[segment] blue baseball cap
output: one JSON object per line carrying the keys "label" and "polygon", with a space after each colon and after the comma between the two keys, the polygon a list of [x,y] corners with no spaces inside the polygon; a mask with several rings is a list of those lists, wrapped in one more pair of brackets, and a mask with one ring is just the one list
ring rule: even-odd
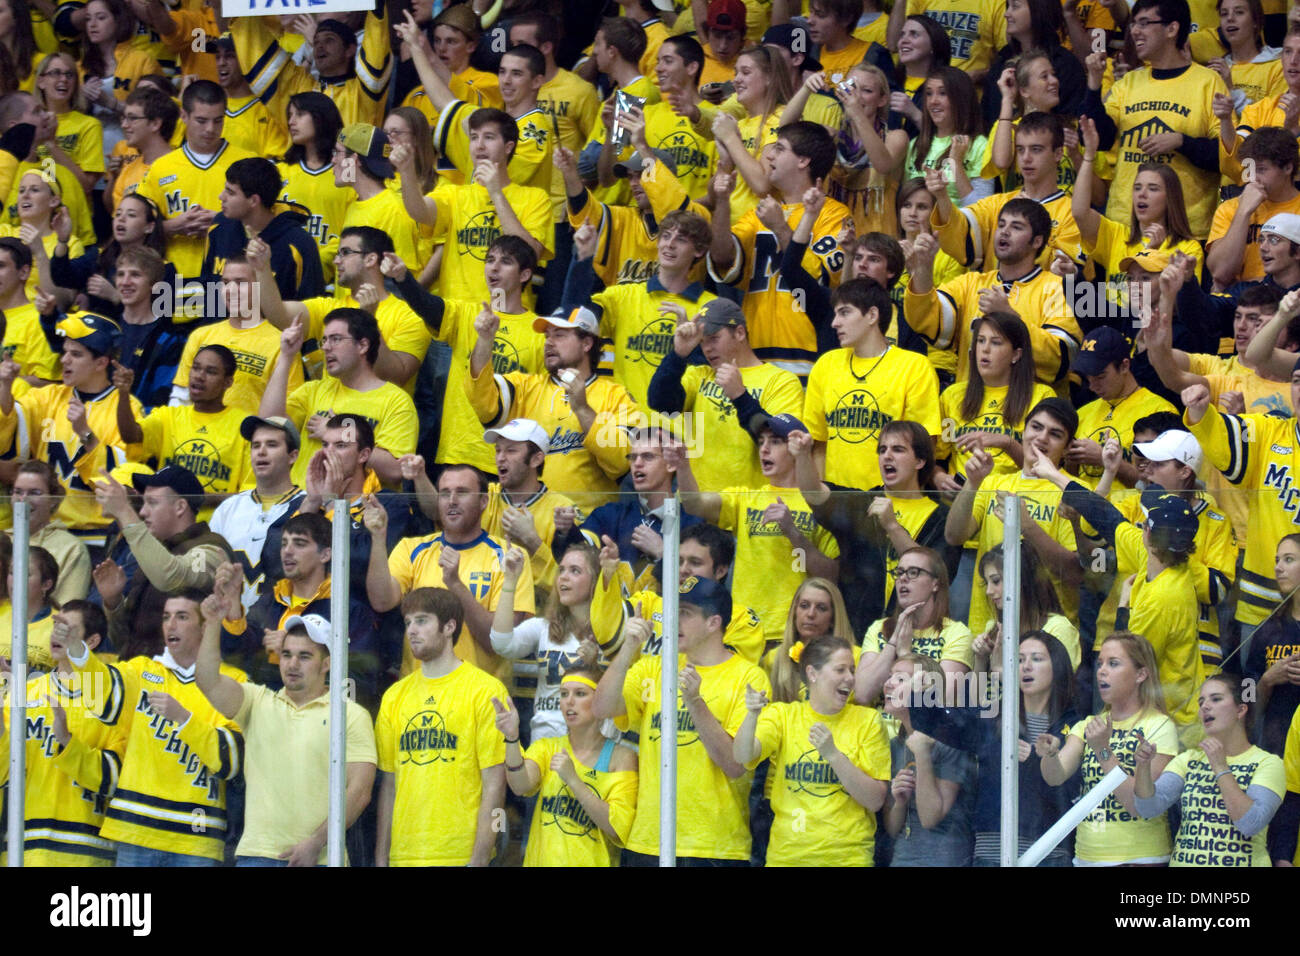
{"label": "blue baseball cap", "polygon": [[710,579],[691,576],[682,579],[679,586],[679,600],[682,605],[688,604],[700,608],[706,615],[717,614],[722,618],[724,628],[731,621],[732,601],[728,589],[720,582]]}
{"label": "blue baseball cap", "polygon": [[777,438],[787,438],[793,432],[808,432],[806,426],[796,417],[788,413],[784,413],[768,417],[761,428],[770,430]]}
{"label": "blue baseball cap", "polygon": [[1163,530],[1166,546],[1172,551],[1179,553],[1190,553],[1194,548],[1194,540],[1199,527],[1199,522],[1189,503],[1179,496],[1168,492],[1160,485],[1153,485],[1143,490],[1141,502],[1147,516],[1146,527],[1152,531]]}
{"label": "blue baseball cap", "polygon": [[1084,339],[1071,370],[1082,376],[1093,376],[1101,374],[1108,365],[1130,357],[1131,353],[1131,345],[1128,339],[1120,332],[1108,326],[1101,326],[1090,332]]}

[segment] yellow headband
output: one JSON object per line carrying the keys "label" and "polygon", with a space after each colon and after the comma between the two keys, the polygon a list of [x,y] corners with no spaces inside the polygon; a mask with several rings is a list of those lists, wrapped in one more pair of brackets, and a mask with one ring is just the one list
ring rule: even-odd
{"label": "yellow headband", "polygon": [[598,690],[598,684],[585,676],[577,674],[570,675],[566,674],[562,679],[562,683],[569,682],[574,682],[586,685],[594,690]]}
{"label": "yellow headband", "polygon": [[791,647],[788,652],[790,659],[796,663],[799,663],[805,646],[804,642],[800,641],[796,641]]}

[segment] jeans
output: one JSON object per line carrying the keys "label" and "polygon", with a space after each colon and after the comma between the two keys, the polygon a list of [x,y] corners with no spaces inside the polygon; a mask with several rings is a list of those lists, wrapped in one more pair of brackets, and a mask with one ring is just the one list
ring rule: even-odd
{"label": "jeans", "polygon": [[[677,867],[686,868],[717,868],[750,867],[749,860],[729,860],[705,858],[684,857],[678,856],[675,861]],[[659,863],[658,857],[639,853],[624,849],[621,858],[621,867],[658,867]]]}
{"label": "jeans", "polygon": [[252,856],[238,856],[236,859],[236,867],[264,867],[268,868],[281,867],[288,867],[288,861],[284,860]]}
{"label": "jeans", "polygon": [[203,857],[147,848],[119,842],[117,849],[116,867],[213,867],[220,865],[218,861]]}

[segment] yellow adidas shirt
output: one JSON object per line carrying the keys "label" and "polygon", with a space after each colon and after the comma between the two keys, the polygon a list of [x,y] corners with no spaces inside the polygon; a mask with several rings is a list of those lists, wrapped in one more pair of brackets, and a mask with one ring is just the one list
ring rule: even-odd
{"label": "yellow adidas shirt", "polygon": [[794,551],[794,547],[775,522],[763,519],[768,506],[782,500],[789,509],[796,528],[826,556],[833,559],[839,557],[839,547],[831,533],[817,523],[798,488],[777,488],[769,485],[755,491],[744,488],[728,488],[719,493],[722,503],[717,525],[736,536],[736,566],[744,571],[733,583],[733,601],[738,606],[748,606],[758,613],[767,641],[778,641],[782,638],[791,602],[795,592],[807,575],[804,565]]}
{"label": "yellow adidas shirt", "polygon": [[643,283],[627,283],[615,285],[593,295],[591,300],[600,319],[600,335],[613,341],[613,377],[627,389],[637,405],[648,409],[648,392],[650,381],[664,357],[672,350],[677,321],[673,314],[660,314],[660,307],[666,303],[682,306],[688,317],[693,316],[707,303],[717,297],[697,283],[692,283],[679,293],[669,292],[655,276]]}
{"label": "yellow adidas shirt", "polygon": [[[1175,412],[1174,406],[1164,398],[1143,387],[1139,387],[1115,403],[1099,398],[1078,409],[1079,420],[1075,438],[1091,440],[1104,447],[1107,441],[1113,438],[1120,443],[1125,461],[1132,461],[1133,423],[1147,416],[1159,412]],[[1094,484],[1102,477],[1102,466],[1080,465],[1079,474]]]}
{"label": "yellow adidas shirt", "polygon": [[425,263],[425,257],[420,256],[421,229],[407,213],[400,194],[386,187],[368,199],[356,198],[347,205],[340,231],[355,226],[371,226],[389,235],[393,242],[394,250],[410,270],[417,273]]}
{"label": "yellow adidas shirt", "polygon": [[816,712],[808,701],[769,704],[759,715],[755,736],[760,746],[760,757],[751,764],[751,769],[770,756],[769,779],[774,780],[771,797],[775,817],[766,859],[766,866],[834,867],[873,866],[876,817],[846,792],[835,771],[808,739],[813,724],[823,723],[831,730],[836,748],[856,767],[879,782],[891,779],[888,736],[879,711],[850,703],[833,716]]}
{"label": "yellow adidas shirt", "polygon": [[223,134],[230,143],[251,152],[255,155],[276,161],[281,159],[288,150],[291,144],[285,120],[272,115],[264,103],[255,96],[232,98],[228,100]]}
{"label": "yellow adidas shirt", "polygon": [[[705,490],[732,487],[761,488],[767,483],[758,460],[757,447],[752,436],[738,419],[734,405],[717,382],[715,370],[710,365],[689,366],[681,381],[685,396],[683,409],[690,429],[687,434],[688,454],[693,449],[692,469],[700,487]],[[769,415],[789,414],[799,419],[803,413],[804,392],[796,376],[768,362],[738,369],[745,389]]]}
{"label": "yellow adidas shirt", "polygon": [[[207,494],[229,494],[252,487],[255,482],[252,470],[249,443],[240,432],[241,424],[248,414],[246,409],[229,406],[216,413],[203,413],[188,405],[156,407],[139,423],[144,434],[142,443],[143,457],[156,459],[158,468],[173,464],[187,469],[197,477]],[[208,520],[213,509],[209,507],[199,511],[198,520]]]}
{"label": "yellow adidas shirt", "polygon": [[593,866],[606,867],[618,865],[618,843],[602,831],[592,820],[568,786],[550,766],[552,757],[559,753],[567,753],[581,782],[609,806],[610,825],[625,840],[636,811],[637,775],[635,771],[600,771],[581,763],[566,736],[537,739],[524,753],[524,759],[533,762],[541,772],[536,804],[523,865],[527,867],[544,866]]}
{"label": "yellow adidas shirt", "polygon": [[[998,263],[993,244],[999,216],[1006,203],[1013,199],[1026,198],[1021,191],[1001,193],[978,200],[972,204],[954,209],[947,222],[939,227],[932,212],[931,224],[935,227],[942,249],[960,263],[989,270],[996,268]],[[1079,255],[1081,240],[1071,209],[1072,197],[1068,191],[1061,189],[1040,200],[1035,200],[1050,214],[1051,231],[1038,260],[1039,265],[1045,267],[1050,264],[1055,248],[1064,251],[1074,260]]]}
{"label": "yellow adidas shirt", "polygon": [[[498,215],[485,187],[471,183],[463,186],[443,185],[428,195],[437,204],[438,230],[445,235],[446,243],[438,286],[445,298],[483,302],[490,301],[484,266],[488,248],[502,232]],[[512,182],[503,187],[503,194],[522,225],[544,248],[543,261],[550,257],[554,245],[552,203],[548,191]]]}
{"label": "yellow adidas shirt", "polygon": [[[1300,214],[1300,193],[1289,200],[1280,203],[1265,200],[1250,217],[1244,254],[1237,278],[1242,281],[1260,280],[1266,276],[1259,253],[1258,238],[1262,226],[1276,214]],[[1225,236],[1235,217],[1240,204],[1240,198],[1232,198],[1221,204],[1214,210],[1213,219],[1207,240],[1207,249],[1211,249],[1215,242]]]}
{"label": "yellow adidas shirt", "polygon": [[56,143],[84,172],[104,172],[105,168],[102,131],[103,127],[98,119],[76,110],[70,110],[57,115]]}
{"label": "yellow adidas shirt", "polygon": [[[964,474],[971,454],[956,445],[956,440],[971,432],[985,432],[1009,436],[1019,443],[1023,440],[1024,417],[1014,422],[1007,422],[1004,413],[1008,386],[985,387],[981,407],[974,417],[966,419],[961,412],[970,381],[956,382],[940,394],[940,412],[943,425],[936,448],[936,456],[939,461],[947,460],[949,475]],[[1011,457],[999,449],[986,446],[985,450],[993,459],[993,474],[1009,474],[1020,468]],[[1054,393],[1048,386],[1036,382],[1025,410],[1025,416],[1043,399],[1053,397]]]}
{"label": "yellow adidas shirt", "polygon": [[505,740],[495,724],[494,698],[504,702],[508,693],[499,680],[471,665],[463,663],[448,674],[434,680],[417,671],[398,681],[384,694],[375,727],[379,771],[395,774],[396,794],[393,812],[389,865],[394,866],[465,866],[472,857],[482,796],[481,772],[505,762]]}
{"label": "yellow adidas shirt", "polygon": [[418,417],[410,397],[398,386],[385,381],[379,388],[364,392],[353,390],[332,377],[307,382],[288,394],[286,407],[288,416],[298,426],[302,439],[302,446],[292,472],[294,484],[305,487],[305,476],[308,463],[321,446],[320,441],[307,433],[306,422],[315,415],[355,414],[368,420],[374,429],[376,448],[382,448],[397,458],[414,453],[418,432]]}
{"label": "yellow adidas shirt", "polygon": [[[751,841],[748,823],[748,799],[752,773],[731,780],[709,757],[679,692],[676,717],[678,790],[676,848],[678,856],[746,861],[750,855]],[[643,656],[629,669],[622,692],[627,715],[619,720],[619,725],[639,733],[639,770],[636,814],[626,842],[627,850],[647,855],[659,854],[659,812],[661,716],[660,706],[662,665],[658,656]],[[770,693],[769,679],[758,666],[733,653],[722,663],[695,667],[701,678],[700,694],[708,709],[728,735],[735,736],[745,716],[745,686]],[[685,655],[679,655],[679,671],[687,662]]]}
{"label": "yellow adidas shirt", "polygon": [[[386,293],[373,312],[384,344],[389,350],[412,356],[422,363],[428,350],[432,335],[423,321],[402,298]],[[338,297],[321,296],[303,300],[302,305],[307,309],[308,319],[302,352],[310,374],[316,378],[324,374],[324,358],[319,346],[327,316],[334,310],[340,308],[361,308],[350,292],[341,289]],[[405,383],[399,383],[408,396],[413,394],[418,372],[418,368]]]}
{"label": "yellow adidas shirt", "polygon": [[60,357],[53,352],[40,324],[39,316],[34,305],[29,302],[3,311],[3,349],[13,349],[12,358],[19,365],[20,374],[55,381],[62,377]]}

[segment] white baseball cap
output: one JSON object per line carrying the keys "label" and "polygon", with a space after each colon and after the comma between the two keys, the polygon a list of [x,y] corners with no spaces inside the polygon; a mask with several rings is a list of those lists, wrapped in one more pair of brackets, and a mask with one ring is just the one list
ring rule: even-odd
{"label": "white baseball cap", "polygon": [[500,437],[510,441],[532,442],[544,453],[549,453],[550,446],[548,434],[537,422],[524,418],[516,418],[506,423],[501,427],[484,431],[484,441],[490,444],[495,444]]}
{"label": "white baseball cap", "polygon": [[1199,472],[1202,461],[1202,451],[1198,441],[1190,432],[1174,429],[1160,433],[1153,441],[1133,444],[1133,448],[1144,457],[1154,462],[1175,461],[1182,463]]}
{"label": "white baseball cap", "polygon": [[533,323],[534,332],[544,333],[547,325],[559,328],[579,329],[593,336],[599,337],[599,320],[594,312],[586,307],[580,306],[570,311],[567,316],[557,314],[549,316],[539,317]]}
{"label": "white baseball cap", "polygon": [[318,614],[307,614],[305,615],[292,615],[284,621],[283,627],[286,632],[292,628],[300,626],[305,629],[311,640],[325,647],[328,652],[330,647],[331,625],[327,619]]}
{"label": "white baseball cap", "polygon": [[1260,229],[1260,234],[1277,234],[1290,241],[1300,243],[1300,215],[1293,213],[1278,213],[1268,219]]}

